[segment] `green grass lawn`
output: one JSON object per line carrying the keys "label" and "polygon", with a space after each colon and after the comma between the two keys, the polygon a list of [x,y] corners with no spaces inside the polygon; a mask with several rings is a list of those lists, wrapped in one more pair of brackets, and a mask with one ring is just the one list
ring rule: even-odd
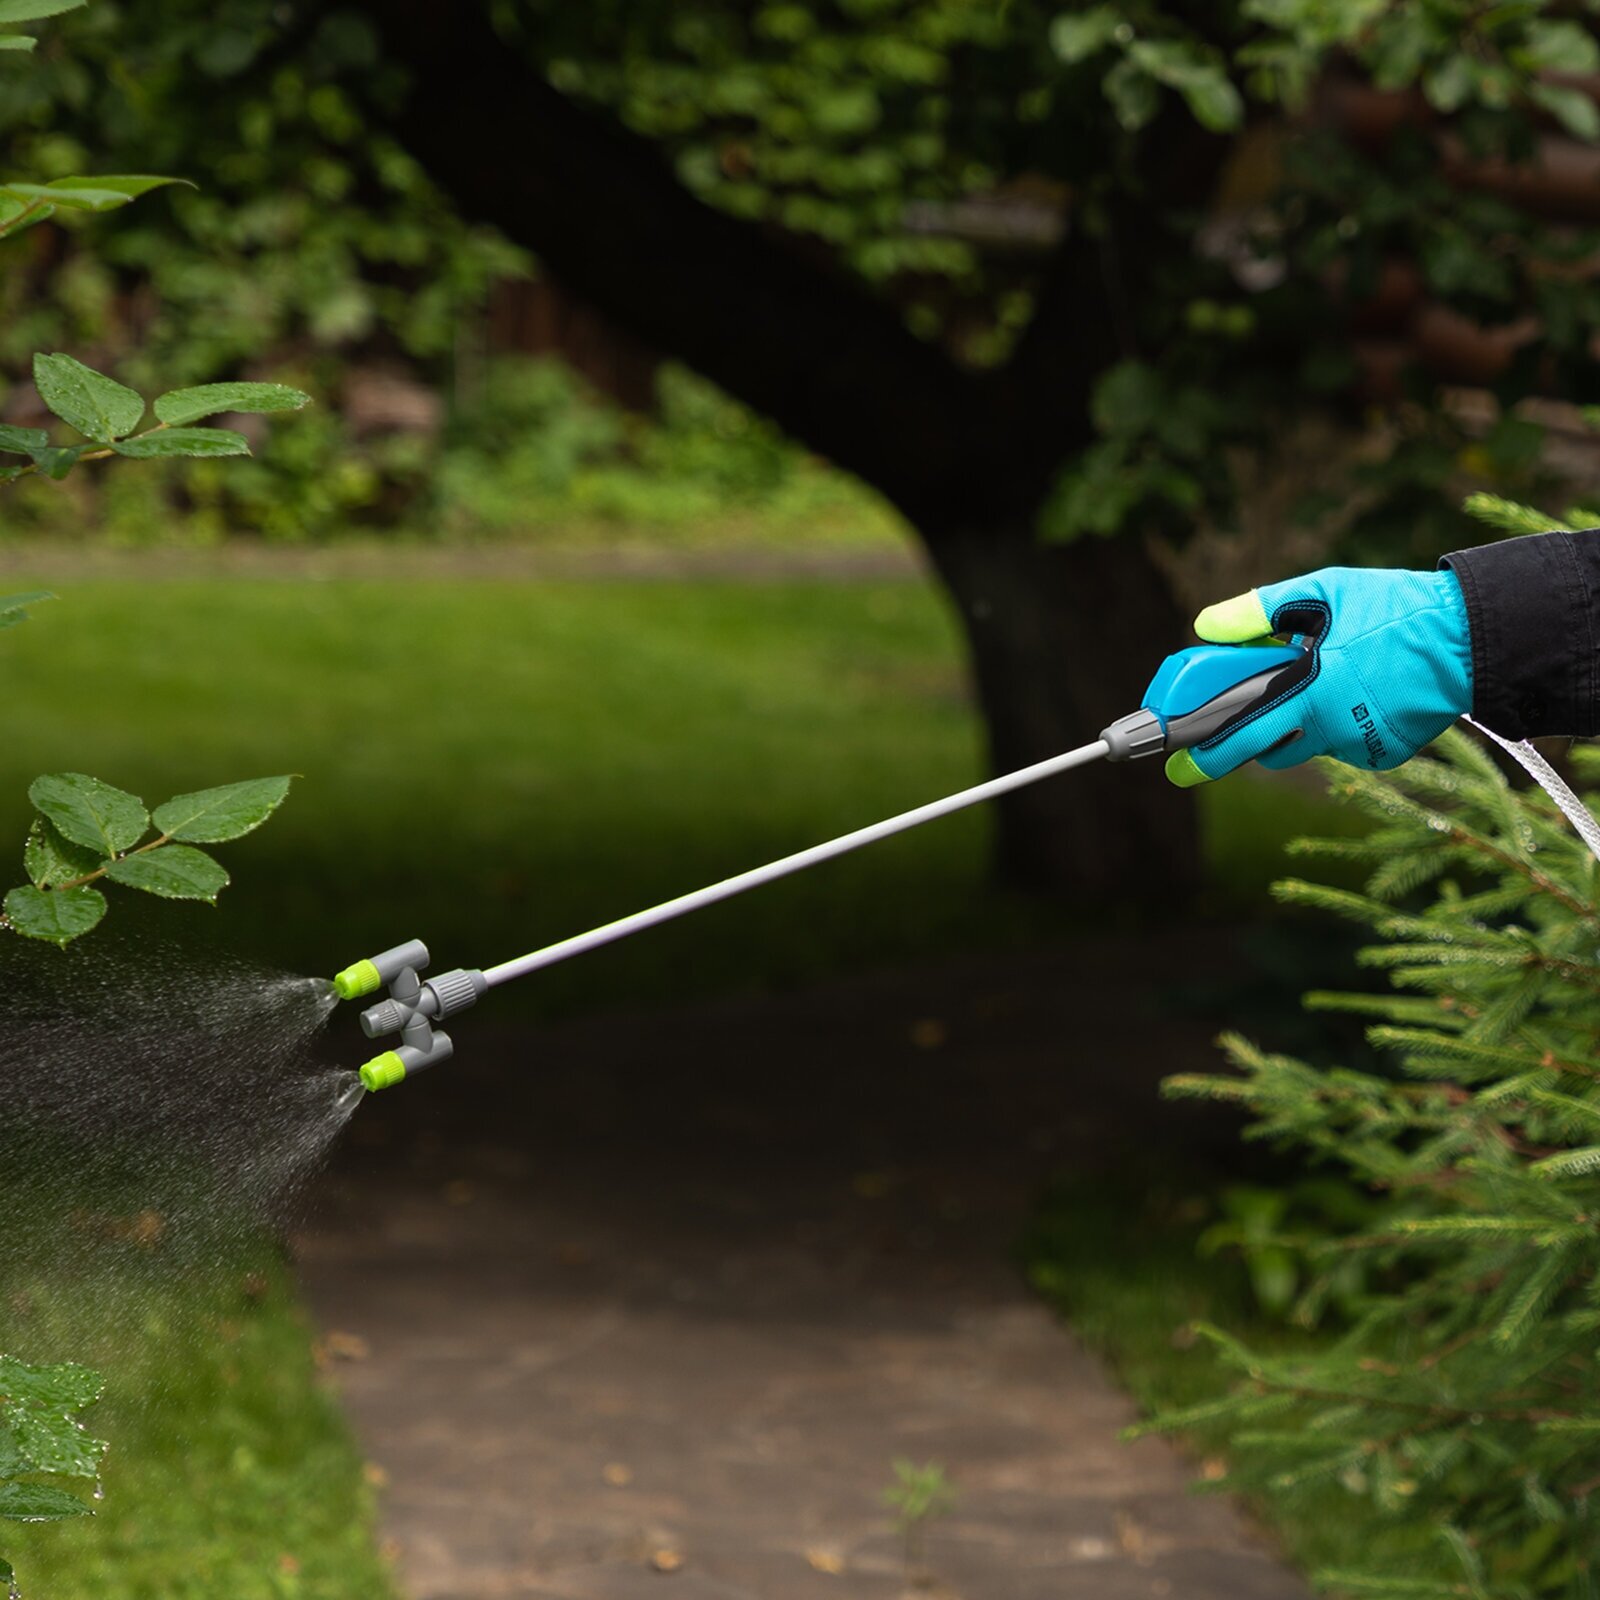
{"label": "green grass lawn", "polygon": [[51,1600],[382,1600],[395,1593],[372,1536],[373,1503],[359,1456],[314,1367],[309,1326],[273,1248],[262,1242],[223,1267],[168,1274],[141,1260],[83,1277],[39,1276],[5,1284],[8,1308],[2,1346],[23,1360],[54,1361],[70,1357],[98,1367],[107,1379],[106,1395],[86,1416],[91,1431],[110,1442],[100,1500],[94,1519],[28,1526],[0,1523],[0,1552],[12,1561],[25,1594]]}
{"label": "green grass lawn", "polygon": [[[0,847],[21,849],[29,779],[48,770],[86,770],[156,800],[235,777],[287,771],[303,775],[286,809],[262,832],[218,852],[238,878],[217,912],[113,897],[123,924],[194,937],[301,972],[325,972],[409,936],[427,939],[441,964],[485,965],[973,781],[981,772],[981,735],[964,696],[956,631],[941,601],[921,582],[541,582],[452,577],[135,581],[80,580],[41,567],[0,587],[56,587],[64,598],[0,640],[7,731],[0,760]],[[307,1331],[278,1272],[255,1300],[239,1286],[261,1264],[242,1260],[217,1279],[172,1279],[137,1301],[137,1317],[99,1315],[94,1293],[44,1284],[30,1319],[7,1320],[0,1342],[21,1356],[104,1360],[112,1388],[93,1424],[115,1443],[98,1523],[28,1530],[4,1543],[29,1587],[53,1600],[92,1595],[377,1600],[388,1591],[372,1549],[368,1498],[352,1446],[314,1379]],[[574,1009],[797,978],[972,944],[1026,938],[1096,916],[1095,906],[1041,911],[984,888],[987,817],[971,812],[496,995],[496,1008]],[[1214,874],[1234,895],[1254,895],[1278,867],[1278,840],[1327,816],[1303,791],[1239,782],[1201,795]]]}
{"label": "green grass lawn", "polygon": [[[155,799],[245,774],[290,771],[304,776],[272,826],[222,854],[236,875],[213,936],[292,970],[322,972],[408,937],[424,937],[445,964],[485,965],[973,780],[979,769],[979,738],[962,696],[952,628],[941,606],[918,584],[533,583],[439,579],[433,581],[56,583],[65,596],[3,642],[8,727],[0,786],[0,838],[22,835],[27,780],[40,771],[82,768]],[[524,988],[510,1002],[557,1006],[799,973],[947,942],[980,898],[984,818],[970,815],[916,835]]]}
{"label": "green grass lawn", "polygon": [[[445,964],[486,965],[978,779],[982,736],[965,700],[955,627],[940,600],[921,582],[570,583],[476,580],[70,582],[43,571],[5,584],[41,581],[64,595],[0,642],[8,727],[0,769],[0,845],[26,828],[26,782],[44,770],[89,770],[150,800],[235,777],[287,771],[304,775],[284,812],[263,832],[222,852],[237,878],[208,937],[295,971],[324,972],[407,937],[424,937]],[[786,978],[1040,930],[1037,911],[1002,903],[984,887],[985,814],[959,816],[497,996],[497,1003],[561,1008]],[[1219,880],[1253,893],[1276,868],[1275,841],[1322,809],[1290,788],[1239,783],[1202,797]],[[1091,922],[1100,907],[1066,908]]]}

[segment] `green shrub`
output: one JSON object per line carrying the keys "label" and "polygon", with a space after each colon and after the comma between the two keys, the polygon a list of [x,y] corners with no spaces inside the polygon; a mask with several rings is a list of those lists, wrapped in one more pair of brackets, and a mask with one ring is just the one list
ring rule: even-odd
{"label": "green shrub", "polygon": [[756,516],[777,531],[828,523],[884,528],[892,519],[874,495],[847,475],[829,468],[783,436],[778,429],[684,367],[668,364],[659,371],[654,415],[629,414],[596,393],[555,359],[505,357],[489,364],[479,390],[458,405],[438,459],[434,485],[437,525],[445,532],[506,534],[551,527],[632,525],[663,532]]}
{"label": "green shrub", "polygon": [[153,462],[139,475],[77,476],[67,483],[19,481],[5,521],[8,532],[80,539],[86,530],[115,545],[213,544],[239,532],[287,543],[323,540],[362,525],[413,527],[430,535],[498,538],[551,532],[607,538],[626,528],[658,534],[700,533],[757,522],[777,535],[887,535],[896,525],[892,511],[856,480],[812,456],[720,390],[679,365],[661,368],[653,414],[630,413],[590,387],[557,358],[503,357],[488,363],[479,382],[458,396],[443,434],[393,433],[357,440],[334,409],[311,408],[274,418],[271,451],[251,461],[177,460]]}
{"label": "green shrub", "polygon": [[[235,839],[263,823],[287,794],[288,778],[256,780],[176,797],[150,813],[139,798],[79,772],[41,776],[28,791],[37,811],[22,854],[28,883],[9,890],[0,901],[0,929],[63,946],[97,926],[108,906],[99,884],[117,883],[163,897],[212,901],[230,879],[220,864],[194,844]],[[47,480],[55,489],[81,465],[121,458],[142,462],[249,455],[248,442],[234,430],[197,425],[220,415],[298,410],[310,396],[284,385],[224,383],[169,389],[148,406],[141,394],[65,353],[35,353],[31,368],[40,400],[73,437],[51,428],[0,426],[0,485]],[[97,1479],[106,1444],[88,1435],[78,1414],[98,1399],[104,1386],[99,1374],[76,1364],[28,1365],[0,1351],[0,1522],[53,1522],[92,1514],[90,1507],[57,1480]],[[61,213],[100,214],[178,180],[148,175],[61,176],[46,182],[0,181],[0,240],[11,239]],[[38,21],[80,7],[85,0],[8,0],[0,6],[0,26]],[[0,596],[0,632],[26,621],[34,604],[54,598],[44,590]],[[38,40],[1,26],[0,52],[28,54]],[[0,1556],[0,1574],[13,1600],[18,1596],[14,1567]]]}
{"label": "green shrub", "polygon": [[[1333,1336],[1310,1355],[1269,1355],[1207,1328],[1238,1380],[1224,1396],[1151,1424],[1170,1428],[1209,1419],[1229,1426],[1235,1481],[1293,1500],[1336,1484],[1404,1531],[1404,1567],[1368,1572],[1353,1548],[1345,1570],[1320,1575],[1342,1591],[1391,1597],[1591,1597],[1600,1537],[1600,1119],[1600,868],[1542,793],[1516,791],[1478,743],[1452,732],[1427,756],[1384,776],[1330,766],[1335,794],[1369,814],[1375,825],[1365,838],[1304,843],[1300,849],[1371,864],[1364,894],[1294,880],[1278,885],[1279,898],[1355,919],[1377,935],[1360,960],[1387,975],[1393,994],[1312,994],[1307,1004],[1376,1018],[1368,1036],[1396,1070],[1319,1070],[1231,1035],[1224,1044],[1238,1075],[1174,1078],[1169,1091],[1233,1101],[1251,1114],[1250,1136],[1307,1151],[1317,1167],[1346,1176],[1364,1202],[1344,1215],[1322,1206],[1320,1224],[1274,1230],[1253,1213],[1234,1232],[1280,1287],[1294,1277],[1294,1319],[1328,1326]],[[1600,777],[1600,752],[1576,749],[1573,760],[1587,777]]]}

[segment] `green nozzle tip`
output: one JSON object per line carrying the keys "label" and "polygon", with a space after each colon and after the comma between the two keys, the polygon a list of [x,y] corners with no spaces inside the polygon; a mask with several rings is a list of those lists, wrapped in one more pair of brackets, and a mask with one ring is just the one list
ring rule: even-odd
{"label": "green nozzle tip", "polygon": [[406,1077],[406,1068],[398,1054],[391,1049],[362,1065],[358,1072],[364,1088],[370,1092],[376,1092],[399,1083]]}
{"label": "green nozzle tip", "polygon": [[335,990],[341,1000],[351,1000],[373,992],[381,987],[382,979],[372,960],[364,959],[337,973],[333,980]]}

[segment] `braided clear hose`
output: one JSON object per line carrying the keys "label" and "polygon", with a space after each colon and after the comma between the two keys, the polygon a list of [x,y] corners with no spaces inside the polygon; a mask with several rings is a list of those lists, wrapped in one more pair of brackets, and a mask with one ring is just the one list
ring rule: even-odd
{"label": "braided clear hose", "polygon": [[1527,741],[1510,741],[1468,716],[1466,722],[1506,752],[1524,768],[1552,799],[1575,829],[1595,857],[1600,860],[1600,824],[1579,797],[1544,757]]}

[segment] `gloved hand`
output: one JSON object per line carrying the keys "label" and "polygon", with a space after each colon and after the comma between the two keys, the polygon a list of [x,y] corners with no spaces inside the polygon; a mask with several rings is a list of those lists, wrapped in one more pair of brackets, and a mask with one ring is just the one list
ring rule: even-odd
{"label": "gloved hand", "polygon": [[1195,620],[1195,632],[1208,643],[1246,644],[1268,635],[1299,635],[1310,647],[1304,672],[1269,704],[1246,715],[1200,746],[1173,753],[1165,764],[1168,777],[1183,788],[1216,779],[1255,759],[1268,768],[1287,768],[1323,753],[1364,768],[1384,770],[1400,765],[1472,708],[1471,630],[1458,578],[1448,570],[1432,572],[1327,568],[1300,578],[1269,585],[1205,608]]}

